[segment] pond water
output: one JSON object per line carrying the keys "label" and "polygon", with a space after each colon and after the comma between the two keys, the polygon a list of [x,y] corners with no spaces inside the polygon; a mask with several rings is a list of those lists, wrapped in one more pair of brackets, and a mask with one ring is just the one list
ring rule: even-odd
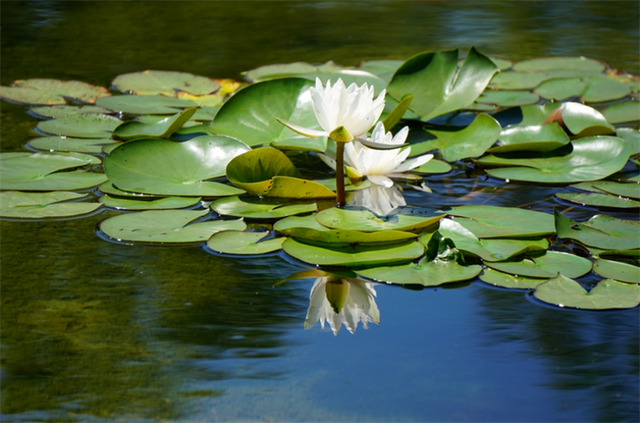
{"label": "pond water", "polygon": [[[389,285],[376,285],[380,324],[334,335],[329,328],[303,329],[314,278],[286,278],[307,269],[281,255],[247,258],[216,256],[199,247],[161,247],[131,246],[107,242],[95,233],[98,223],[117,212],[105,211],[88,218],[42,222],[0,222],[2,238],[2,421],[510,421],[638,421],[640,310],[581,312],[545,306],[524,291],[495,289],[479,281],[418,291]],[[541,56],[585,56],[605,61],[615,68],[639,74],[640,5],[637,1],[607,2],[246,2],[3,2],[1,85],[16,79],[39,78],[75,79],[106,87],[117,74],[148,69],[176,70],[214,77],[241,78],[240,72],[271,63],[332,61],[347,65],[374,59],[403,59],[422,51],[474,46],[487,54],[515,60]],[[597,211],[558,204],[551,196],[565,188],[510,184],[466,172],[463,164],[452,174],[425,178],[434,194],[406,191],[407,203],[433,209],[462,204],[482,204],[529,208],[551,213],[554,206],[573,219],[587,218]],[[27,107],[2,101],[2,152],[23,151],[38,119],[26,113]],[[637,213],[613,213],[616,217],[637,218]]]}

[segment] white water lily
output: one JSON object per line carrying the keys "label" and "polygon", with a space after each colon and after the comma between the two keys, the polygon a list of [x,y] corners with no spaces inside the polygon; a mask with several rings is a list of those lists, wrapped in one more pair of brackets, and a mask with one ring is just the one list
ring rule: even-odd
{"label": "white water lily", "polygon": [[386,89],[382,91],[374,101],[374,86],[369,87],[366,83],[359,87],[354,83],[346,87],[342,79],[338,79],[332,87],[330,79],[324,88],[320,79],[316,77],[316,85],[310,89],[315,115],[323,131],[306,128],[278,118],[280,122],[294,131],[309,137],[331,136],[335,141],[345,142],[360,138],[366,138],[367,133],[379,118],[384,108]]}
{"label": "white water lily", "polygon": [[[345,145],[345,162],[349,167],[346,171],[351,178],[362,178],[366,176],[373,184],[389,188],[395,183],[389,178],[394,177],[407,177],[403,173],[426,163],[433,158],[432,154],[424,155],[404,161],[410,155],[411,147],[381,150],[369,148],[359,143],[352,142]],[[408,135],[409,130],[406,126],[394,136],[389,132],[385,132],[383,123],[379,122],[374,129],[371,138],[373,144],[390,146],[404,144]],[[332,168],[336,169],[336,162],[324,155],[319,156]]]}
{"label": "white water lily", "polygon": [[376,293],[372,283],[358,279],[342,278],[335,276],[317,278],[311,290],[310,297],[310,303],[304,325],[305,329],[311,329],[318,320],[324,330],[325,322],[328,322],[335,336],[336,336],[343,323],[352,334],[357,330],[358,322],[362,322],[363,328],[367,329],[369,321],[379,324],[379,311],[375,299]]}

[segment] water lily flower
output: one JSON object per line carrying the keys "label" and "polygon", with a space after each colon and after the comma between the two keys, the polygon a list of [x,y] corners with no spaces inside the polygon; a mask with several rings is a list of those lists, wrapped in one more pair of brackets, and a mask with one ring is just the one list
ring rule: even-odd
{"label": "water lily flower", "polygon": [[[374,184],[389,188],[395,183],[389,178],[394,177],[407,177],[403,173],[426,163],[433,158],[432,154],[424,155],[404,161],[410,155],[411,147],[381,150],[370,148],[358,143],[352,142],[345,145],[345,161],[348,166],[347,173],[349,177],[357,179],[365,177]],[[370,140],[375,144],[391,146],[404,144],[408,135],[409,130],[406,126],[394,136],[389,132],[385,132],[383,123],[379,122],[374,129]],[[336,162],[325,155],[319,155],[330,167],[336,169]]]}
{"label": "water lily flower", "polygon": [[335,336],[344,324],[352,335],[357,328],[359,322],[362,322],[363,328],[367,329],[369,321],[379,324],[379,311],[375,299],[376,293],[372,283],[359,279],[345,278],[333,275],[317,278],[311,290],[310,297],[310,303],[304,325],[305,329],[311,329],[318,320],[324,330],[325,322],[328,322]]}
{"label": "water lily flower", "polygon": [[374,86],[369,87],[366,83],[359,87],[354,83],[346,87],[342,79],[338,79],[332,87],[330,79],[324,88],[321,81],[316,77],[316,86],[310,88],[314,111],[317,119],[323,131],[306,128],[278,118],[280,122],[294,131],[309,137],[328,136],[338,142],[348,142],[362,137],[366,138],[367,133],[379,118],[384,108],[386,89],[382,91],[374,101]]}

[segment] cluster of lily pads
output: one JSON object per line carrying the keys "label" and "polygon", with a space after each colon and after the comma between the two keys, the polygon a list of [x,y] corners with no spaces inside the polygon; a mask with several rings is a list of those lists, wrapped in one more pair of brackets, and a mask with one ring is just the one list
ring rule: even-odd
{"label": "cluster of lily pads", "polygon": [[[473,48],[460,60],[458,50],[422,53],[408,59],[369,61],[354,67],[300,63],[264,66],[245,73],[246,81],[220,80],[178,72],[148,71],[120,75],[113,80],[111,90],[76,81],[38,79],[15,81],[12,87],[0,87],[0,94],[5,100],[33,105],[28,112],[42,118],[35,130],[44,135],[27,142],[28,152],[1,153],[0,217],[13,220],[82,217],[106,208],[124,212],[104,220],[99,227],[105,238],[124,243],[200,243],[213,252],[234,255],[259,255],[281,251],[304,265],[322,269],[326,285],[363,280],[406,285],[435,286],[474,279],[505,288],[532,290],[537,299],[554,305],[586,309],[632,308],[640,305],[640,222],[599,214],[584,222],[575,222],[556,211],[555,215],[518,208],[475,205],[438,210],[407,205],[394,179],[429,196],[425,175],[446,173],[462,161],[500,180],[570,185],[577,192],[556,194],[559,200],[584,205],[637,212],[640,205],[640,176],[619,172],[637,167],[640,150],[639,78],[588,58],[541,58],[518,62],[486,57]],[[380,136],[388,140],[406,124],[407,144],[380,147],[364,134],[362,147],[355,135],[339,140],[394,160],[400,152],[410,160],[434,152],[438,158],[377,171],[360,169],[348,160],[345,177],[332,178],[340,154],[338,145],[327,141],[344,136],[324,129],[312,91],[339,80],[352,91],[363,87],[386,100],[377,117]],[[603,279],[588,290],[576,280],[591,272]],[[335,207],[336,187],[344,184],[348,206]],[[583,257],[555,247],[561,240],[580,247]],[[336,315],[341,314],[343,300],[328,300]],[[399,168],[410,173],[396,176],[392,171]]]}

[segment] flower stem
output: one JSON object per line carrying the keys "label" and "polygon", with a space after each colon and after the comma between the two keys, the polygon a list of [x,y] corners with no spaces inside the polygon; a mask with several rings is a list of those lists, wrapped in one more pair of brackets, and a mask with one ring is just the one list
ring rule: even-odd
{"label": "flower stem", "polygon": [[337,197],[336,206],[340,208],[346,205],[345,197],[344,176],[344,142],[336,142],[336,189]]}

